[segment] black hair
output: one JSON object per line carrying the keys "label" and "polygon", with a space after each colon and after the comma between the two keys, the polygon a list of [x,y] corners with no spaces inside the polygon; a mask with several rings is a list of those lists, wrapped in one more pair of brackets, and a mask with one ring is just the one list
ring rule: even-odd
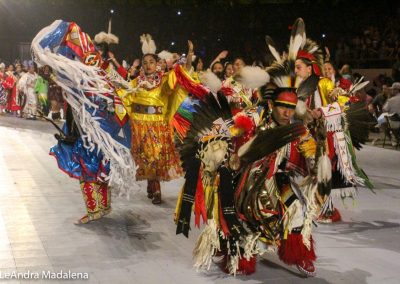
{"label": "black hair", "polygon": [[159,58],[156,54],[148,53],[147,53],[143,55],[142,60],[147,56],[150,56],[156,60],[157,63],[159,59]]}
{"label": "black hair", "polygon": [[210,67],[211,71],[213,71],[213,69],[216,64],[220,64],[223,68],[223,71],[225,69],[224,65],[221,61],[217,61],[213,63]]}
{"label": "black hair", "polygon": [[[311,66],[312,67],[313,62],[307,58],[301,57],[296,59],[296,60],[300,60],[305,64],[308,66]],[[314,73],[313,69],[312,72]]]}
{"label": "black hair", "polygon": [[203,62],[203,69],[204,67],[204,62],[203,58],[199,57],[201,56],[196,56],[195,60],[192,61],[192,65],[196,71],[196,68],[200,60]]}
{"label": "black hair", "polygon": [[226,76],[226,71],[228,66],[231,65],[233,66],[233,63],[229,61],[228,61],[224,63],[223,75]]}
{"label": "black hair", "polygon": [[334,62],[330,61],[324,61],[324,64],[330,64],[333,68],[335,72],[335,81],[338,82],[342,76],[339,71],[337,67]]}
{"label": "black hair", "polygon": [[239,60],[243,61],[244,65],[248,65],[247,64],[244,58],[239,56],[237,58],[236,56],[232,62],[233,65],[235,62],[235,61]]}

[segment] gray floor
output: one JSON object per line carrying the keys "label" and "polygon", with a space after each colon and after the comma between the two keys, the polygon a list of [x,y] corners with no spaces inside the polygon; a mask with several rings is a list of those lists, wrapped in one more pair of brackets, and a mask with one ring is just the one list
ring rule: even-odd
{"label": "gray floor", "polygon": [[[213,266],[210,271],[197,272],[192,268],[191,251],[200,230],[194,228],[188,240],[182,236],[176,236],[173,215],[176,197],[183,180],[162,184],[165,202],[160,206],[153,206],[145,196],[145,189],[137,190],[130,201],[121,198],[113,200],[113,212],[101,221],[83,226],[76,226],[72,223],[84,213],[84,207],[77,181],[69,178],[57,169],[54,158],[48,155],[48,149],[55,143],[53,126],[41,121],[28,121],[4,116],[0,117],[0,283],[30,283],[30,280],[5,281],[1,276],[8,272],[62,271],[85,272],[89,274],[89,280],[75,280],[74,283],[291,283],[399,283],[400,277],[400,152],[376,147],[367,146],[358,156],[361,164],[378,188],[376,195],[363,188],[354,204],[348,200],[344,205],[339,199],[336,203],[345,221],[334,225],[321,225],[315,230],[318,258],[317,264],[318,276],[312,279],[301,279],[296,270],[282,265],[275,255],[267,255],[259,261],[256,273],[250,276],[229,277]],[[31,283],[43,283],[42,278]],[[56,283],[58,280],[48,280],[47,283]]]}

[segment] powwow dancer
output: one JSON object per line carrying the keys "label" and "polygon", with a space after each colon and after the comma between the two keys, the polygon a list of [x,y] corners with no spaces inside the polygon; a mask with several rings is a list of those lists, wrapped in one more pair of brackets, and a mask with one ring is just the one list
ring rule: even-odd
{"label": "powwow dancer", "polygon": [[138,167],[136,174],[136,180],[147,180],[147,196],[155,204],[161,204],[161,181],[168,181],[180,177],[182,173],[179,157],[173,142],[173,135],[172,120],[179,107],[189,92],[195,96],[201,97],[208,91],[191,77],[189,73],[193,51],[193,46],[190,40],[187,58],[184,68],[177,63],[172,70],[166,73],[157,70],[157,63],[156,46],[150,35],[146,34],[141,36],[143,55],[142,59],[143,73],[130,82],[131,91],[122,90],[119,94],[131,120],[132,134],[132,154]]}
{"label": "powwow dancer", "polygon": [[56,157],[59,168],[70,176],[80,180],[83,195],[87,212],[77,223],[82,224],[101,218],[110,212],[111,195],[109,189],[109,185],[113,185],[113,190],[119,190],[120,194],[124,193],[129,194],[128,189],[134,186],[135,167],[129,150],[131,137],[128,118],[122,105],[115,92],[115,85],[119,83],[114,74],[112,78],[101,68],[102,60],[100,53],[96,50],[89,36],[85,33],[73,22],[69,23],[58,20],[49,26],[41,30],[32,42],[32,51],[35,61],[40,65],[49,65],[56,74],[56,82],[65,90],[64,99],[68,104],[67,121],[62,131],[56,137],[59,143],[50,150],[50,154]]}
{"label": "powwow dancer", "polygon": [[16,114],[21,110],[21,106],[18,101],[17,96],[17,83],[20,78],[19,74],[13,71],[13,65],[10,65],[7,70],[5,74],[4,81],[2,82],[2,86],[6,91],[6,96],[7,100],[6,105],[6,111]]}
{"label": "powwow dancer", "polygon": [[[278,88],[273,99],[277,106],[270,106],[277,114],[277,120],[286,125],[279,125],[271,119],[257,130],[255,136],[235,153],[235,144],[243,136],[248,136],[259,122],[255,110],[249,109],[232,117],[230,108],[225,96],[219,93],[216,100],[214,95],[208,95],[206,101],[194,106],[195,110],[191,127],[183,143],[181,153],[186,181],[177,204],[176,214],[177,232],[189,236],[191,210],[194,205],[196,227],[200,225],[200,219],[207,223],[194,249],[195,267],[210,267],[213,256],[222,255],[222,269],[233,274],[240,273],[249,274],[255,271],[256,257],[259,251],[256,244],[258,240],[264,240],[271,235],[270,231],[274,230],[272,243],[280,247],[280,256],[286,263],[298,265],[299,269],[307,275],[312,275],[314,271],[313,261],[315,260],[311,235],[311,222],[318,214],[318,208],[315,204],[316,186],[311,178],[307,178],[308,184],[303,192],[297,188],[291,189],[287,181],[289,177],[279,179],[279,191],[275,181],[276,176],[283,177],[280,164],[287,165],[291,172],[298,171],[306,177],[310,174],[310,170],[300,152],[310,159],[310,165],[315,154],[315,143],[302,124],[288,124],[295,111],[286,108],[294,109],[297,101],[293,88]],[[276,213],[271,217],[277,219],[275,224],[253,222],[247,215],[261,216],[269,212]],[[262,210],[259,207],[270,198],[275,198],[278,193],[283,195],[274,205],[278,208]],[[292,256],[288,253],[294,245],[299,248]],[[234,177],[243,172],[237,184]],[[264,164],[263,173],[259,172],[260,164]],[[302,209],[307,207],[305,219]],[[250,169],[254,170],[248,181]],[[296,150],[301,143],[303,150]],[[256,171],[257,181],[252,180]],[[289,208],[286,213],[285,201]],[[283,114],[277,110],[284,108]],[[267,183],[267,177],[272,180]],[[239,161],[237,154],[242,157]],[[266,190],[262,188],[267,184]],[[304,230],[303,235],[298,234]],[[286,240],[288,233],[290,237]]]}
{"label": "powwow dancer", "polygon": [[51,68],[48,66],[44,66],[38,70],[38,76],[35,85],[34,90],[37,95],[38,101],[38,112],[44,114],[42,115],[47,116],[49,112],[48,95],[48,91],[49,85],[48,80],[50,80],[51,73]]}
{"label": "powwow dancer", "polygon": [[[317,154],[324,163],[324,171],[325,181],[319,185],[326,192],[333,191],[327,200],[319,221],[324,222],[333,222],[341,220],[339,211],[333,207],[332,195],[341,196],[343,199],[347,197],[354,197],[357,185],[366,186],[372,189],[372,185],[363,171],[357,165],[353,146],[359,150],[368,138],[368,131],[371,120],[366,109],[362,104],[350,99],[352,93],[364,87],[366,83],[358,82],[347,91],[337,88],[333,90],[334,86],[333,82],[327,78],[320,79],[323,60],[322,51],[316,43],[306,37],[303,19],[296,19],[290,41],[289,54],[290,64],[297,76],[298,81],[302,82],[298,89],[299,101],[295,115],[309,125],[320,149]],[[267,44],[278,62],[282,60],[272,43],[267,37]],[[291,49],[294,45],[297,49]],[[351,100],[354,104],[348,104]]]}

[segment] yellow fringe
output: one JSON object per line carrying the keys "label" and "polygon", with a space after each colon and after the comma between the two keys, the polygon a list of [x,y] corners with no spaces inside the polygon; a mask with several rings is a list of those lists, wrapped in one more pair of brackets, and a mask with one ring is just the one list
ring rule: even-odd
{"label": "yellow fringe", "polygon": [[310,137],[301,141],[297,146],[300,153],[306,158],[314,157],[316,153],[317,144],[316,144],[315,140]]}
{"label": "yellow fringe", "polygon": [[178,217],[180,214],[182,202],[183,194],[184,185],[183,185],[179,193],[174,214],[174,221],[176,225],[178,221]]}

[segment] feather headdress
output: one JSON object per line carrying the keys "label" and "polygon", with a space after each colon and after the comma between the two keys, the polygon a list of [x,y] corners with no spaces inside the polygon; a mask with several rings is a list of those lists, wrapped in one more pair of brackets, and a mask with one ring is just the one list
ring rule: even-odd
{"label": "feather headdress", "polygon": [[111,33],[111,25],[112,21],[110,18],[109,22],[108,31],[107,33],[103,31],[95,35],[94,39],[95,43],[100,44],[104,43],[109,44],[118,44],[119,42],[119,38],[115,35]]}
{"label": "feather headdress", "polygon": [[158,56],[159,58],[164,60],[168,62],[168,61],[172,61],[173,59],[173,54],[170,52],[166,50],[161,51],[159,54],[158,52]]}
{"label": "feather headdress", "polygon": [[144,34],[140,36],[140,41],[142,44],[142,51],[144,55],[147,54],[155,54],[156,52],[156,47],[155,43],[150,34]]}
{"label": "feather headdress", "polygon": [[[275,84],[278,88],[297,88],[297,94],[299,99],[298,107],[295,111],[302,117],[305,113],[305,108],[302,102],[306,100],[308,96],[314,93],[317,86],[323,63],[323,52],[316,42],[306,38],[305,25],[303,19],[299,18],[294,23],[288,47],[288,54],[287,58],[281,57],[272,39],[267,35],[265,39],[268,47],[276,60],[267,70],[271,77],[271,82]],[[297,77],[294,71],[295,69],[295,61],[300,58],[312,65],[313,75],[304,80]]]}
{"label": "feather headdress", "polygon": [[264,85],[269,82],[270,78],[268,73],[264,70],[259,67],[251,66],[244,66],[238,74],[234,76],[234,79],[246,87],[250,88],[251,89],[256,89]]}
{"label": "feather headdress", "polygon": [[102,32],[99,33],[95,35],[94,40],[97,44],[105,43],[110,44],[118,44],[119,42],[119,38],[115,35],[111,33],[107,33],[102,31]]}

